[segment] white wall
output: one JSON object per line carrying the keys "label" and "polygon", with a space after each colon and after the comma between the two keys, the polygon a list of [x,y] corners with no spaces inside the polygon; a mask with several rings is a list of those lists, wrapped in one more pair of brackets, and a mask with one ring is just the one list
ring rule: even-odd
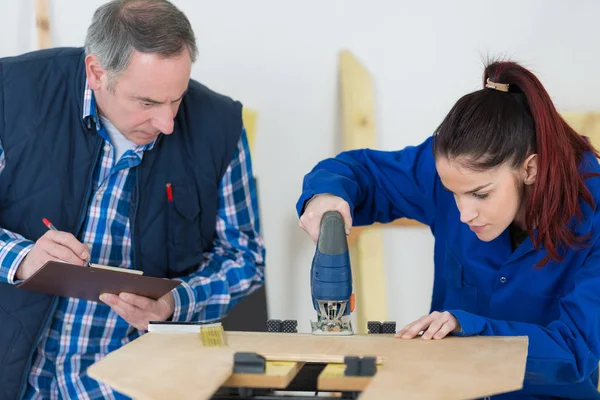
{"label": "white wall", "polygon": [[[309,269],[315,246],[298,227],[294,206],[300,192],[302,177],[318,160],[336,154],[337,51],[349,48],[373,74],[376,90],[376,118],[380,149],[395,149],[420,142],[431,133],[458,97],[481,86],[482,62],[487,55],[512,57],[537,73],[561,110],[600,110],[600,47],[599,2],[592,0],[569,2],[560,0],[460,1],[307,0],[299,1],[265,0],[243,1],[174,0],[188,14],[196,33],[201,57],[193,69],[193,77],[259,111],[258,135],[254,157],[255,172],[259,177],[264,233],[268,249],[268,290],[272,317],[298,319],[302,331],[308,331],[308,320],[315,317],[310,304]],[[385,233],[390,318],[402,325],[428,311],[431,289],[433,239],[426,229],[396,229]],[[32,1],[3,0],[0,4],[0,57],[35,49],[36,43]],[[104,1],[49,0],[53,42],[55,46],[82,45],[86,29],[95,8]]]}

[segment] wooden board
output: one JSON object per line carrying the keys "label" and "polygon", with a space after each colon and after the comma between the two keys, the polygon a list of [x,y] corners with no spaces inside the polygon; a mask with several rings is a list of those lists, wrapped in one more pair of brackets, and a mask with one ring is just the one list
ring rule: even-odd
{"label": "wooden board", "polygon": [[433,399],[455,400],[480,398],[497,394],[506,393],[521,389],[524,376],[528,341],[526,337],[474,337],[464,338],[452,337],[437,341],[424,341],[416,339],[410,341],[406,349],[396,351],[394,356],[387,356],[388,362],[382,366],[360,398],[362,400],[377,400],[385,398],[420,399],[426,400]]}
{"label": "wooden board", "polygon": [[346,364],[327,364],[326,366],[320,374],[318,378],[317,387],[319,391],[363,391],[368,386],[372,379],[372,377],[345,376]]}
{"label": "wooden board", "polygon": [[303,362],[281,361],[267,361],[264,374],[257,374],[235,373],[222,385],[225,387],[267,388],[282,389],[286,388],[303,366]]}
{"label": "wooden board", "polygon": [[596,149],[600,149],[600,112],[568,112],[560,114],[565,120],[576,132],[589,138],[592,144]]}
{"label": "wooden board", "polygon": [[356,245],[358,239],[361,235],[363,231],[374,229],[387,228],[396,227],[394,228],[400,227],[404,228],[409,227],[411,228],[416,227],[423,228],[427,228],[428,226],[417,221],[410,219],[403,218],[392,221],[394,222],[386,224],[375,223],[371,225],[367,226],[357,226],[353,227],[348,238],[348,243],[350,247]]}
{"label": "wooden board", "polygon": [[[372,80],[370,74],[349,51],[342,51],[339,55],[340,99],[342,123],[342,141],[344,150],[349,150],[365,148],[376,148],[376,141],[374,95]],[[372,320],[388,320],[385,274],[385,266],[383,258],[383,235],[379,229],[369,229],[361,232],[351,241],[350,248],[351,261],[353,270],[355,289],[357,329],[357,333],[366,333],[367,321]]]}
{"label": "wooden board", "polygon": [[243,106],[242,113],[242,118],[248,141],[250,152],[252,154],[254,154],[254,146],[256,134],[256,126],[257,122],[258,112],[252,109]]}
{"label": "wooden board", "polygon": [[152,399],[209,399],[230,376],[233,368],[233,350],[226,348],[211,348],[203,347],[198,333],[148,333],[110,354],[87,370],[89,376],[104,383],[129,396],[139,400]]}
{"label": "wooden board", "polygon": [[526,337],[491,337],[447,338],[439,341],[405,340],[396,339],[388,335],[358,335],[346,337],[317,336],[305,334],[226,332],[228,348],[204,348],[197,333],[149,333],[109,355],[87,370],[91,377],[112,386],[125,394],[140,399],[182,398],[207,399],[231,376],[234,351],[254,351],[271,360],[294,361],[302,360],[329,363],[342,363],[345,355],[376,356],[382,365],[359,399],[403,398],[420,399],[442,398],[450,400],[481,397],[521,389],[523,381],[528,343]]}
{"label": "wooden board", "polygon": [[45,49],[51,47],[50,27],[48,5],[48,0],[35,0],[36,28],[39,49]]}
{"label": "wooden board", "polygon": [[320,363],[343,363],[345,355],[368,356],[377,356],[377,363],[384,363],[385,350],[392,345],[398,343],[398,339],[393,339],[393,335],[363,335],[341,336],[323,336],[298,333],[294,334],[278,333],[238,332],[226,332],[228,347],[235,351],[246,351],[257,352],[269,360],[288,361],[300,361]]}
{"label": "wooden board", "polygon": [[412,219],[402,218],[400,219],[394,220],[394,221],[388,224],[383,224],[383,226],[392,227],[427,227],[427,225],[423,224],[418,221]]}

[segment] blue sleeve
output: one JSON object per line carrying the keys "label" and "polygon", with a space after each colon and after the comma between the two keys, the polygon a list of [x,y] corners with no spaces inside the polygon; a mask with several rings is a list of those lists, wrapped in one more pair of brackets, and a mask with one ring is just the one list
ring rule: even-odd
{"label": "blue sleeve", "polygon": [[259,217],[258,204],[247,138],[244,130],[238,144],[237,149],[228,168],[221,181],[220,188],[218,212],[216,220],[216,237],[210,250],[204,254],[204,260],[197,271],[178,279],[183,282],[173,291],[175,303],[173,321],[209,321],[223,318],[232,306],[261,286],[264,281],[265,246],[259,232]]}
{"label": "blue sleeve", "polygon": [[526,378],[533,384],[566,384],[579,382],[587,378],[598,368],[600,355],[600,244],[597,240],[590,254],[575,276],[575,284],[573,290],[560,300],[560,317],[546,326],[542,326],[523,322],[496,320],[457,310],[447,310],[456,317],[462,328],[458,336],[484,335],[489,336],[529,336],[529,346],[526,369]]}
{"label": "blue sleeve", "polygon": [[311,197],[318,194],[327,193],[339,196],[349,203],[354,225],[367,225],[377,222],[386,223],[402,217],[413,219],[432,226],[436,211],[435,191],[439,181],[436,171],[432,148],[432,139],[431,137],[419,146],[411,146],[399,151],[381,151],[366,149],[344,152],[333,158],[324,160],[317,164],[311,172],[305,176],[303,183],[303,191],[297,203],[298,216],[302,214],[305,204]]}

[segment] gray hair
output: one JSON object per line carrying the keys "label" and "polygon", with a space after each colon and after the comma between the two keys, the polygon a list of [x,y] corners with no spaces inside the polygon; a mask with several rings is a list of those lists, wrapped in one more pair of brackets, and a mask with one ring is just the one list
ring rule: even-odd
{"label": "gray hair", "polygon": [[109,72],[109,76],[116,76],[127,68],[135,51],[152,54],[157,54],[165,58],[178,56],[186,47],[189,51],[191,60],[195,62],[197,55],[197,49],[194,32],[189,21],[183,12],[167,0],[113,0],[99,7],[95,12],[85,40],[85,48],[86,54],[95,54],[98,58],[101,65]]}

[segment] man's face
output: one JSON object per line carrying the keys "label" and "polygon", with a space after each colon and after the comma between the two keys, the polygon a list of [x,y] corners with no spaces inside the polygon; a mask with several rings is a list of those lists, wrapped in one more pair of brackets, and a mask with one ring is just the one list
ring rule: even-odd
{"label": "man's face", "polygon": [[188,51],[183,51],[180,55],[170,58],[162,58],[158,55],[134,52],[130,64],[123,72],[113,77],[100,65],[96,56],[92,54],[86,57],[86,72],[88,80],[88,84],[93,91],[100,114],[105,117],[129,140],[136,144],[141,145],[153,142],[161,132],[168,135],[173,132],[174,120],[183,96],[187,89],[191,73],[191,59]]}

